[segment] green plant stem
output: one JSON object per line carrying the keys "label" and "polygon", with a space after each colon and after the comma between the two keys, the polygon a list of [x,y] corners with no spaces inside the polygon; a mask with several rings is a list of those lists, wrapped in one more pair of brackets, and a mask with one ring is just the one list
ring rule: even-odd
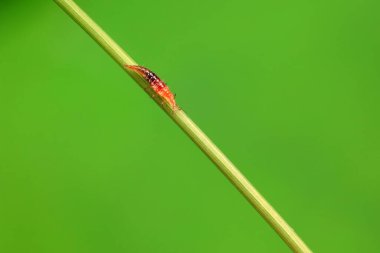
{"label": "green plant stem", "polygon": [[170,105],[161,100],[159,96],[152,97],[153,93],[148,84],[140,77],[124,68],[125,64],[132,65],[138,64],[98,26],[80,7],[71,0],[55,0],[60,7],[68,14],[128,73],[162,108],[174,121],[211,160],[230,181],[244,196],[268,223],[278,234],[294,252],[312,252],[295,232],[251,184],[233,164],[202,131],[182,110],[173,110]]}

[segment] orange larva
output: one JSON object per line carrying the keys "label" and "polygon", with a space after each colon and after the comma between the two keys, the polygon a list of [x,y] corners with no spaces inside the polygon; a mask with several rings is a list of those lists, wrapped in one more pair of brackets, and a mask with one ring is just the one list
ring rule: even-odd
{"label": "orange larva", "polygon": [[179,108],[176,103],[174,94],[170,91],[169,87],[153,72],[147,68],[142,66],[134,65],[126,65],[125,67],[128,69],[133,71],[137,73],[145,79],[150,85],[153,90],[162,98],[170,104],[173,110],[178,110]]}

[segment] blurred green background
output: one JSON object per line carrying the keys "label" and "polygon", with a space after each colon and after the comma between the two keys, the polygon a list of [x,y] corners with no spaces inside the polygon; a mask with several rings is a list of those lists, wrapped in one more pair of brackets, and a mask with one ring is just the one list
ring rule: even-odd
{"label": "blurred green background", "polygon": [[[78,2],[138,63],[149,67],[160,75],[177,95],[177,100],[182,107],[233,161],[315,252],[378,252],[380,248],[378,236],[380,205],[380,34],[379,1],[361,1],[326,0],[318,1],[221,1],[211,0],[177,1],[99,0]],[[0,252],[50,252],[155,252],[159,253],[222,252],[291,252],[283,242],[217,169],[120,68],[52,1],[0,1]]]}

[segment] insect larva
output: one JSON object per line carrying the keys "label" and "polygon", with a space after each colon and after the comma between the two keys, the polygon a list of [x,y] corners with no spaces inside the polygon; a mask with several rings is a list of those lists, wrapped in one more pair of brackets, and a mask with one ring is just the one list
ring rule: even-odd
{"label": "insect larva", "polygon": [[151,88],[162,98],[170,104],[173,110],[179,110],[179,108],[176,103],[174,94],[170,91],[169,87],[153,72],[147,68],[142,66],[134,65],[126,65],[125,67],[128,69],[133,71],[137,73],[141,76],[149,83]]}

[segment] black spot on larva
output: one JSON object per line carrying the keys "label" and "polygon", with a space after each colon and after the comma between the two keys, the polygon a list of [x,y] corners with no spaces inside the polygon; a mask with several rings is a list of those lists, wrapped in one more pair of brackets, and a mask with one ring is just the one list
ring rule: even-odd
{"label": "black spot on larva", "polygon": [[156,74],[148,70],[148,72],[146,72],[146,79],[151,83],[159,79]]}

